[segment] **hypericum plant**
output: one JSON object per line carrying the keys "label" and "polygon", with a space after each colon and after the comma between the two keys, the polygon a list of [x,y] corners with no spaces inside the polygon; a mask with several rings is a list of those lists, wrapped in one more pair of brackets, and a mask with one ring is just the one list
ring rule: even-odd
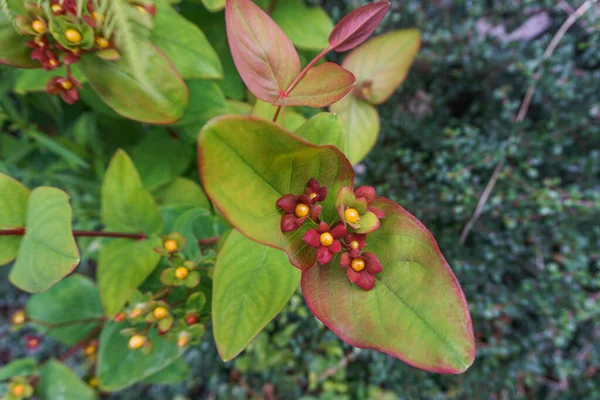
{"label": "hypericum plant", "polygon": [[[27,325],[71,347],[61,361],[81,349],[89,360],[86,385],[59,361],[39,363],[32,359],[17,360],[0,370],[14,399],[37,395],[51,399],[58,389],[47,382],[61,382],[74,398],[94,398],[90,385],[102,391],[117,391],[137,382],[160,382],[164,373],[186,377],[180,359],[186,349],[201,339],[209,322],[222,360],[234,359],[279,312],[299,286],[312,313],[348,344],[379,350],[426,370],[445,373],[462,373],[473,363],[475,348],[471,320],[463,292],[431,234],[416,218],[394,202],[377,195],[371,186],[355,187],[353,165],[369,151],[377,131],[364,140],[352,121],[362,120],[360,109],[385,100],[403,79],[418,47],[418,32],[401,33],[410,36],[397,52],[407,57],[376,69],[359,54],[370,54],[372,45],[386,55],[392,43],[384,34],[356,49],[344,62],[356,75],[335,63],[317,64],[330,51],[349,51],[367,39],[387,13],[390,4],[382,0],[356,9],[331,28],[327,46],[294,35],[294,40],[321,52],[303,68],[293,43],[267,13],[249,0],[226,0],[224,20],[232,59],[248,89],[257,99],[253,105],[232,101],[206,113],[200,100],[186,109],[184,131],[149,129],[143,141],[135,146],[131,156],[118,149],[102,177],[100,221],[102,230],[73,230],[73,214],[67,193],[54,187],[29,188],[0,172],[0,265],[14,261],[8,278],[17,287],[32,294],[25,309],[12,315],[15,329]],[[109,105],[128,117],[151,122],[168,122],[179,114],[163,108],[161,92],[176,93],[181,88],[164,82],[160,65],[167,60],[152,43],[160,39],[160,15],[179,14],[159,1],[154,19],[149,18],[154,9],[149,3],[125,3],[121,0],[83,3],[66,1],[28,5],[14,19],[29,38],[10,36],[12,45],[0,48],[0,56],[32,55],[13,45],[26,39],[56,50],[57,63],[73,58],[69,29],[81,34],[79,61],[87,79]],[[152,42],[128,43],[130,23],[119,24],[123,4],[129,12],[149,12],[145,22],[153,21]],[[96,283],[79,273],[71,274],[80,261],[81,238],[97,238]],[[200,178],[204,187],[181,175],[192,162],[191,149],[180,139],[201,126],[197,147]],[[289,106],[334,107],[337,100],[351,104],[337,115],[321,112],[306,120],[294,110],[280,111]],[[72,102],[77,84],[70,73],[50,80],[50,87]],[[113,61],[101,58],[103,49],[93,48],[99,37],[113,40],[101,27],[114,23]],[[206,100],[218,92],[211,83],[188,80],[194,98]],[[128,51],[150,51],[141,65],[129,58]],[[153,70],[147,82],[136,80],[142,70]],[[206,115],[220,115],[205,124]],[[183,58],[176,68],[189,66]]]}

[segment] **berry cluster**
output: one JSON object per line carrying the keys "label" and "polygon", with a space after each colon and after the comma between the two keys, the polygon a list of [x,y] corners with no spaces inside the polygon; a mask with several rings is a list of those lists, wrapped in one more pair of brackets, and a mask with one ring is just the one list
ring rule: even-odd
{"label": "berry cluster", "polygon": [[330,263],[336,254],[340,253],[339,261],[342,268],[347,270],[348,279],[367,291],[374,287],[374,275],[382,271],[381,261],[372,253],[362,251],[367,245],[367,234],[378,229],[380,225],[380,219],[385,217],[382,211],[371,205],[376,196],[375,189],[367,186],[358,188],[354,191],[347,187],[342,187],[336,197],[336,208],[340,219],[330,224],[319,219],[323,207],[317,203],[324,201],[328,194],[327,188],[320,185],[315,179],[311,179],[306,186],[305,193],[299,195],[289,194],[284,195],[277,201],[277,205],[284,213],[281,222],[281,228],[283,232],[290,232],[299,229],[309,219],[317,226],[306,231],[303,237],[305,243],[316,249],[317,262],[321,265]]}

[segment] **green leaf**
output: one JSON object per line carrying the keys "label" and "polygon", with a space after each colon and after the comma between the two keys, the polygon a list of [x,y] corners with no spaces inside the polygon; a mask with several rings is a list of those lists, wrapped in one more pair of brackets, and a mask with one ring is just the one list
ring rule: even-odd
{"label": "green leaf", "polygon": [[213,12],[217,12],[223,10],[225,7],[226,1],[224,0],[202,0],[203,5],[210,11]]}
{"label": "green leaf", "polygon": [[106,315],[112,317],[117,314],[129,299],[137,287],[149,276],[159,263],[160,255],[153,250],[161,245],[161,240],[155,237],[140,241],[128,239],[120,239],[114,240],[101,249],[98,261],[97,278],[99,292]]}
{"label": "green leaf", "polygon": [[[303,124],[307,120],[304,116],[290,107],[283,107],[276,122],[280,125],[291,131],[293,131]],[[252,109],[251,115],[263,118],[269,121],[272,121],[276,112],[278,107],[264,101],[257,99]]]}
{"label": "green leaf", "polygon": [[88,164],[76,154],[57,139],[43,133],[35,131],[29,131],[28,134],[37,142],[40,147],[53,153],[65,160],[71,169],[88,168]]}
{"label": "green leaf", "polygon": [[247,103],[235,100],[227,100],[226,102],[228,111],[227,114],[240,115],[251,115],[253,108],[253,106]]}
{"label": "green leaf", "polygon": [[320,7],[309,7],[301,0],[278,0],[277,5],[271,14],[272,18],[282,29],[296,47],[309,50],[321,50],[329,46],[329,36],[333,28],[333,23],[325,11]]}
{"label": "green leaf", "polygon": [[148,384],[163,385],[170,385],[186,381],[190,374],[190,368],[185,359],[181,357],[167,367],[144,379],[143,382]]}
{"label": "green leaf", "polygon": [[338,148],[343,152],[345,147],[344,126],[341,119],[337,115],[329,113],[323,112],[312,117],[297,129],[293,133],[312,143],[318,145],[330,144]]}
{"label": "green leaf", "polygon": [[67,366],[55,360],[49,360],[40,371],[39,378],[39,382],[36,387],[36,392],[42,400],[65,400],[69,399],[86,400],[92,400],[97,398],[96,392],[86,384]]}
{"label": "green leaf", "polygon": [[213,216],[210,211],[204,208],[193,208],[180,215],[176,220],[172,228],[172,232],[177,232],[184,236],[187,240],[186,246],[183,252],[185,256],[192,260],[197,260],[200,255],[200,251],[198,243],[198,239],[204,239],[218,237],[225,229],[219,222],[217,217]]}
{"label": "green leaf", "polygon": [[211,118],[222,115],[227,114],[227,104],[223,93],[220,89],[217,84],[207,81],[194,80],[187,82],[190,92],[190,105],[185,111],[184,115],[178,122],[173,125],[177,130],[183,134],[183,138],[190,143],[195,143],[199,131]]}
{"label": "green leaf", "polygon": [[30,57],[32,49],[26,46],[27,37],[17,32],[12,22],[8,20],[2,11],[0,11],[0,64],[6,64],[14,67],[23,68],[40,68],[41,64],[36,60],[32,60]]}
{"label": "green leaf", "polygon": [[72,211],[67,193],[59,189],[48,187],[39,187],[31,192],[28,204],[26,228],[26,232],[22,240],[17,259],[8,279],[16,286],[22,290],[34,293],[42,292],[50,288],[74,269],[79,262],[79,252],[71,229]]}
{"label": "green leaf", "polygon": [[[67,76],[67,71],[65,65],[51,71],[46,71],[42,69],[37,69],[19,70],[19,72],[13,88],[13,91],[18,94],[25,94],[31,92],[42,92],[46,90],[46,86],[51,77],[58,76]],[[85,77],[77,67],[77,65],[71,65],[71,71],[74,77],[82,84],[86,82]]]}
{"label": "green leaf", "polygon": [[350,53],[344,60],[342,66],[355,74],[358,88],[365,87],[362,91],[365,99],[372,104],[380,104],[388,99],[405,79],[420,47],[421,35],[418,29],[407,29],[387,33],[371,39]]}
{"label": "green leaf", "polygon": [[171,182],[188,168],[192,160],[193,154],[192,147],[186,143],[170,137],[168,132],[164,129],[153,129],[132,149],[131,156],[144,185],[147,189],[152,190],[160,186]]}
{"label": "green leaf", "polygon": [[157,234],[161,231],[163,222],[158,207],[150,194],[143,186],[139,175],[132,161],[124,151],[118,150],[111,161],[104,177],[101,193],[102,210],[101,214],[102,220],[107,230],[113,230],[121,232],[143,232],[147,234]]}
{"label": "green leaf", "polygon": [[122,56],[118,61],[110,61],[104,60],[92,54],[82,56],[78,64],[81,70],[93,88],[98,94],[111,108],[124,117],[148,123],[164,124],[173,122],[181,118],[188,104],[189,98],[189,92],[184,82],[165,55],[150,42],[145,40],[140,40],[135,43],[139,58],[136,62],[142,66],[142,76],[138,77],[133,66],[129,64],[129,57]]}
{"label": "green leaf", "polygon": [[160,188],[154,192],[154,197],[161,206],[174,205],[185,205],[209,209],[211,208],[211,204],[203,190],[197,183],[190,179],[183,177],[177,177],[173,182]]}
{"label": "green leaf", "polygon": [[[44,293],[36,294],[30,297],[26,308],[28,317],[42,323],[33,323],[34,327],[41,333],[58,340],[67,345],[73,346],[99,326],[104,315],[97,288],[91,278],[78,274],[74,274],[66,278]],[[64,324],[66,323],[81,320],[81,323]]]}
{"label": "green leaf", "polygon": [[349,282],[345,271],[339,267],[339,258],[324,266],[316,266],[304,272],[302,278],[302,291],[310,309],[325,325],[345,341],[353,346],[375,349],[401,359],[409,364],[429,371],[445,373],[459,373],[464,371],[472,364],[475,354],[475,346],[471,320],[464,295],[455,277],[430,233],[417,219],[402,208],[388,199],[378,198],[371,205],[383,211],[386,217],[381,220],[381,227],[368,236],[368,249],[378,257],[382,265],[382,272],[376,275],[373,290],[366,291]]}
{"label": "green leaf", "polygon": [[155,45],[159,47],[173,63],[184,79],[218,79],[223,77],[223,69],[217,54],[202,31],[195,25],[175,11],[166,1],[156,1],[157,12],[153,20],[154,25],[151,38]]}
{"label": "green leaf", "polygon": [[[200,171],[207,194],[229,222],[245,235],[257,241],[286,251],[293,264],[300,268],[310,267],[316,261],[314,249],[306,247],[302,239],[303,233],[315,224],[307,223],[298,230],[284,234],[280,226],[282,214],[275,204],[282,195],[290,193],[299,194],[305,193],[306,185],[312,177],[328,188],[330,195],[321,204],[324,210],[319,218],[331,224],[338,219],[334,194],[343,186],[352,186],[353,174],[352,168],[341,152],[333,146],[317,146],[300,139],[277,125],[267,121],[243,116],[228,116],[216,119],[207,124],[200,134],[199,146]],[[223,159],[228,160],[227,165],[223,164]]]}
{"label": "green leaf", "polygon": [[[30,192],[24,185],[7,175],[0,173],[0,229],[8,229],[21,228],[25,227],[27,211],[27,205],[30,194]],[[22,237],[20,236],[0,236],[0,266],[8,263],[13,260],[17,256]]]}
{"label": "green leaf", "polygon": [[176,343],[166,341],[158,335],[155,329],[151,329],[148,336],[153,348],[149,355],[140,350],[129,350],[128,345],[128,338],[121,335],[119,331],[130,326],[125,324],[110,323],[106,324],[100,336],[97,369],[100,390],[111,392],[121,390],[147,378],[166,368],[181,356],[185,350],[178,347]]}
{"label": "green leaf", "polygon": [[235,358],[281,310],[293,295],[300,281],[300,271],[290,265],[284,252],[254,242],[234,230],[228,237],[219,253],[214,270],[212,313],[214,336],[219,353],[224,362]]}
{"label": "green leaf", "polygon": [[33,358],[28,357],[26,358],[21,358],[11,362],[1,367],[0,368],[0,380],[6,380],[13,377],[18,376],[24,377],[29,376],[33,374],[37,365],[37,361]]}
{"label": "green leaf", "polygon": [[334,104],[330,107],[330,111],[337,114],[344,123],[345,137],[345,154],[353,165],[359,163],[370,151],[376,144],[380,129],[380,124],[379,115],[374,107],[368,103],[349,94],[340,101]]}

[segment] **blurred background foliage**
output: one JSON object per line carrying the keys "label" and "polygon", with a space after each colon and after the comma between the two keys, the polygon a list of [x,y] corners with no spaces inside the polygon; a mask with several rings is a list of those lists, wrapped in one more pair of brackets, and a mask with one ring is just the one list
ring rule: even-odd
{"label": "blurred background foliage", "polygon": [[[413,27],[423,30],[423,47],[405,83],[386,104],[378,107],[381,117],[381,134],[377,146],[357,168],[359,183],[374,185],[382,195],[389,196],[419,218],[431,230],[462,285],[470,305],[478,346],[476,363],[462,376],[445,376],[422,372],[375,351],[353,349],[339,340],[311,315],[299,294],[238,359],[222,364],[210,337],[186,355],[192,369],[188,381],[170,386],[140,384],[105,398],[133,399],[200,398],[269,398],[340,399],[368,398],[437,399],[600,398],[600,115],[600,9],[594,7],[569,30],[550,59],[539,65],[543,52],[562,23],[583,1],[525,0],[511,1],[411,0],[392,3],[392,11],[378,32]],[[10,94],[14,70],[0,69],[0,169],[29,185],[51,184],[71,192],[77,227],[92,229],[98,225],[99,183],[109,156],[119,147],[133,149],[143,133],[142,125],[96,111],[82,103],[70,108],[43,93]],[[66,350],[48,337],[37,350],[26,350],[24,332],[10,332],[8,315],[26,303],[26,296],[8,284],[6,267],[0,271],[0,363],[30,354],[42,360]],[[498,162],[505,162],[489,200],[463,246],[458,240]],[[514,122],[522,100],[537,70],[543,71],[524,122]],[[323,1],[323,5],[335,21],[360,3],[357,1]],[[93,273],[95,242],[82,246],[85,259],[80,271]],[[39,132],[51,119],[57,128],[50,136]],[[83,359],[69,360],[76,372]],[[195,178],[195,167],[190,164],[187,174]]]}

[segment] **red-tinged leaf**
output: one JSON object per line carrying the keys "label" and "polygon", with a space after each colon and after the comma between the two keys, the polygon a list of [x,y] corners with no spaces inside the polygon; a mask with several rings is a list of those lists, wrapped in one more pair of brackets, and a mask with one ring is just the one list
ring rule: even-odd
{"label": "red-tinged leaf", "polygon": [[471,320],[464,294],[431,234],[415,217],[390,200],[379,197],[371,204],[385,212],[380,229],[370,234],[367,239],[367,250],[376,255],[382,264],[382,272],[375,275],[374,289],[366,291],[349,282],[346,271],[340,268],[339,258],[324,266],[315,266],[304,272],[301,281],[303,294],[310,309],[324,324],[346,342],[354,346],[378,350],[398,358],[416,367],[435,372],[446,373],[462,373],[472,364],[475,354],[475,346]]}
{"label": "red-tinged leaf", "polygon": [[363,42],[370,36],[386,15],[390,7],[389,1],[380,1],[374,3],[368,4],[353,11],[344,17],[334,28],[329,38],[330,48],[339,52],[347,51],[357,46]]}
{"label": "red-tinged leaf", "polygon": [[290,93],[289,95],[276,101],[274,104],[284,106],[308,106],[318,108],[326,107],[336,102],[342,98],[354,87],[356,80],[353,74],[347,70],[334,63],[327,62],[309,70],[306,75]]}
{"label": "red-tinged leaf", "polygon": [[260,99],[272,103],[286,90],[300,71],[300,62],[299,57],[292,43],[282,30],[269,16],[250,0],[227,0],[226,13],[227,36],[234,62],[241,77],[251,92]]}
{"label": "red-tinged leaf", "polygon": [[407,29],[391,32],[375,37],[351,52],[344,60],[342,65],[355,74],[357,81],[357,88],[354,92],[357,96],[373,104],[380,104],[388,99],[405,79],[419,49],[421,40],[421,32],[416,29]]}

